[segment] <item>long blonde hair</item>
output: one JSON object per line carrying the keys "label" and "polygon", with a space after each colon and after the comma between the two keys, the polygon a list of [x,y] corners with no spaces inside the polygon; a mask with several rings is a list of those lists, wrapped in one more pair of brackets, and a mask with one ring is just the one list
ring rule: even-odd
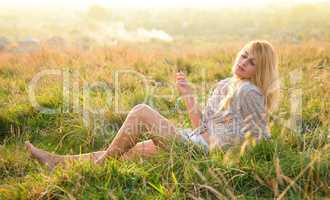
{"label": "long blonde hair", "polygon": [[229,107],[236,91],[239,87],[242,82],[242,80],[234,73],[235,67],[241,55],[246,51],[255,58],[256,62],[256,72],[255,76],[250,79],[251,82],[260,89],[263,94],[265,98],[265,106],[268,112],[275,110],[278,104],[280,84],[279,86],[279,76],[277,66],[277,56],[272,45],[268,41],[262,40],[254,40],[246,44],[238,53],[235,60],[234,64],[232,68],[233,77],[230,84],[226,97],[222,100],[220,106],[220,110],[224,109]]}

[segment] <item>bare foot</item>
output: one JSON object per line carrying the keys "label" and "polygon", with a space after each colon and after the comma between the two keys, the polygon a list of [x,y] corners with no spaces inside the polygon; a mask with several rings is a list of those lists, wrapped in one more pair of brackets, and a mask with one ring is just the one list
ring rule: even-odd
{"label": "bare foot", "polygon": [[40,163],[46,165],[51,170],[57,165],[64,162],[64,160],[61,156],[49,153],[49,152],[39,149],[35,147],[28,141],[27,142],[26,140],[25,145],[27,149],[31,154],[31,157],[38,160]]}

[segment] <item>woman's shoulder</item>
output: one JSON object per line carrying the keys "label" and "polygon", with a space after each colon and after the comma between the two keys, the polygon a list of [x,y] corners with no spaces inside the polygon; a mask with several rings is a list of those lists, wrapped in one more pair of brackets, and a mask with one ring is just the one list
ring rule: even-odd
{"label": "woman's shoulder", "polygon": [[227,89],[231,79],[231,77],[229,77],[224,79],[223,79],[219,81],[217,81],[217,82],[213,88],[214,94],[217,94],[218,95],[226,93]]}
{"label": "woman's shoulder", "polygon": [[216,85],[217,88],[221,88],[228,85],[230,82],[232,78],[233,77],[228,77],[224,79],[218,81]]}
{"label": "woman's shoulder", "polygon": [[218,81],[218,84],[222,84],[229,83],[231,81],[232,77],[228,77],[223,79]]}
{"label": "woman's shoulder", "polygon": [[[244,80],[238,89],[238,93],[242,94],[243,95],[249,94],[251,95],[255,94],[253,95],[263,96],[263,94],[260,88],[254,84],[250,81],[246,80]],[[233,77],[228,77],[226,78],[221,80],[217,82],[216,88],[220,90],[223,89],[227,88],[230,84],[233,79]]]}
{"label": "woman's shoulder", "polygon": [[242,95],[252,95],[259,96],[263,97],[263,94],[260,88],[251,82],[249,81],[243,81],[243,82],[239,88],[239,89],[238,93]]}

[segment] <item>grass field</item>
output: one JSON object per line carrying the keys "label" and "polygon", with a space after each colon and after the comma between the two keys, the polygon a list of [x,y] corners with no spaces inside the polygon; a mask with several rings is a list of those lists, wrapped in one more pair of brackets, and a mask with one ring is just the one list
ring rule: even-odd
{"label": "grass field", "polygon": [[[40,38],[40,45],[36,51],[25,53],[15,52],[15,44],[0,53],[0,199],[275,199],[321,199],[330,198],[330,119],[330,22],[329,5],[305,5],[292,8],[274,8],[253,13],[238,10],[210,11],[179,10],[170,15],[166,12],[134,12],[126,17],[120,12],[108,13],[100,7],[96,7],[78,16],[89,20],[77,27],[89,31],[88,37],[70,28],[75,23],[74,19],[61,26],[55,22],[44,29],[34,24],[44,13],[26,19],[26,23],[17,23],[24,14],[14,17],[13,13],[2,14],[15,22],[16,28],[10,28],[11,24],[2,20],[1,32],[13,42],[26,34]],[[174,87],[176,70],[180,69],[186,72],[202,107],[216,82],[231,75],[231,67],[237,51],[248,41],[254,39],[266,39],[273,43],[278,52],[282,98],[279,107],[271,116],[269,125],[274,139],[255,144],[248,138],[243,145],[223,151],[215,151],[206,156],[198,150],[188,145],[174,144],[172,152],[163,152],[147,160],[124,161],[109,158],[103,167],[86,162],[80,162],[49,172],[46,168],[31,160],[24,147],[24,141],[29,140],[38,147],[61,154],[78,154],[103,149],[110,143],[126,116],[127,112],[118,113],[116,109],[127,111],[136,104],[145,103],[156,109],[179,127],[189,127],[190,123],[182,101]],[[116,39],[116,45],[96,41],[107,19],[114,21],[122,21],[130,31],[140,27],[162,29],[174,38],[170,43],[156,38],[146,41],[131,41]],[[32,105],[29,96],[29,86],[37,74],[52,69],[58,75],[48,75],[40,79],[35,88],[36,101],[42,106],[59,110],[54,114],[42,113]],[[51,33],[62,35],[69,44],[54,48],[44,42]],[[297,129],[292,129],[292,123],[302,125]],[[183,29],[177,20],[186,24]],[[101,108],[105,112],[92,112]],[[237,19],[230,18],[238,12]]]}

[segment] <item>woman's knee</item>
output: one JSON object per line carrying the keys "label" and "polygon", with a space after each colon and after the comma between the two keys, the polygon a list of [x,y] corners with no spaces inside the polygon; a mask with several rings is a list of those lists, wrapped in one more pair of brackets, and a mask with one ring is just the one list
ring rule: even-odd
{"label": "woman's knee", "polygon": [[142,118],[149,115],[153,112],[154,112],[153,107],[152,109],[149,105],[145,104],[139,104],[135,105],[132,109],[130,113],[131,116],[140,117]]}
{"label": "woman's knee", "polygon": [[144,103],[140,103],[142,104],[138,104],[134,106],[132,110],[135,111],[141,111],[148,110],[152,110],[152,108],[148,105]]}

